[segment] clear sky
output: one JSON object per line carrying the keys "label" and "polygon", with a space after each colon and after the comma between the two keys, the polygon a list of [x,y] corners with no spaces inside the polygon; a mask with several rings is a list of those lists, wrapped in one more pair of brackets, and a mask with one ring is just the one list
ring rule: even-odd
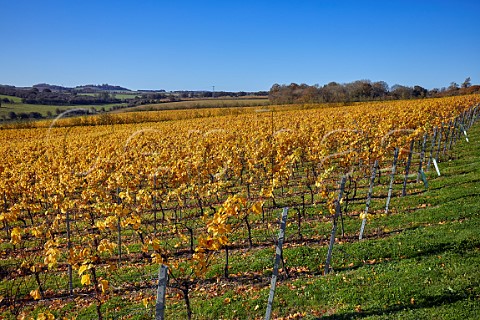
{"label": "clear sky", "polygon": [[322,85],[332,81],[343,83],[363,79],[411,86],[420,85],[428,89],[447,86],[453,81],[460,83],[469,76],[474,84],[480,83],[480,1],[444,0],[394,0],[362,1],[358,0],[274,1],[251,0],[231,1],[166,1],[144,0],[133,1],[87,0],[80,1],[60,0],[0,0],[0,83],[18,86],[30,86],[37,83],[47,83],[68,86],[105,83],[124,86],[131,89],[200,90],[237,91],[269,90],[273,83],[288,84],[293,82]]}

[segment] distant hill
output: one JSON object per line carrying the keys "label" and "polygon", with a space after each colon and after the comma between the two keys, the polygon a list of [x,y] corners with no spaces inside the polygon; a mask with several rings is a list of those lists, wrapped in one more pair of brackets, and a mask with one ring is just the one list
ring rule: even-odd
{"label": "distant hill", "polygon": [[116,86],[107,84],[97,85],[93,85],[89,84],[91,85],[88,85],[78,86],[73,89],[78,92],[91,93],[97,92],[100,91],[107,91],[122,92],[126,91],[128,92],[132,90],[120,86]]}
{"label": "distant hill", "polygon": [[131,90],[127,88],[119,86],[106,84],[98,85],[94,85],[92,84],[77,86],[73,88],[56,85],[53,85],[45,83],[39,83],[41,84],[36,84],[31,87],[36,88],[41,92],[45,90],[49,90],[53,92],[68,92],[87,93],[110,92],[130,92]]}
{"label": "distant hill", "polygon": [[70,88],[57,85],[52,85],[44,83],[40,83],[42,84],[36,84],[31,87],[33,88],[37,88],[39,91],[50,90],[53,92],[70,91],[74,88]]}

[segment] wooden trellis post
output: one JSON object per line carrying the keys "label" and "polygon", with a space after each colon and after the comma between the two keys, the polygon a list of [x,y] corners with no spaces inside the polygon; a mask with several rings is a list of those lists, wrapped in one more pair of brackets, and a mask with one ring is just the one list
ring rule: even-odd
{"label": "wooden trellis post", "polygon": [[156,302],[155,311],[155,320],[164,320],[165,301],[166,289],[168,282],[168,267],[162,264],[160,267],[159,271],[158,282]]}
{"label": "wooden trellis post", "polygon": [[385,214],[388,214],[389,204],[390,202],[393,189],[393,185],[395,176],[397,162],[399,151],[398,147],[397,149],[396,147],[394,151],[394,156],[390,178],[390,182],[388,192],[386,203],[385,212]]}
{"label": "wooden trellis post", "polygon": [[282,249],[285,235],[286,222],[288,213],[288,208],[284,208],[282,213],[280,229],[278,238],[278,242],[276,248],[276,253],[274,267],[271,282],[271,286],[269,294],[266,313],[265,320],[269,320],[271,317],[273,303],[278,275],[279,265],[282,259],[283,253]]}
{"label": "wooden trellis post", "polygon": [[335,213],[333,219],[333,224],[331,234],[327,256],[325,265],[324,274],[328,274],[330,269],[331,257],[332,257],[333,247],[335,240],[335,236],[337,228],[337,224],[338,218],[341,213],[341,209],[340,202],[343,196],[346,181],[346,177],[344,176],[341,181],[340,186],[340,188],[338,198],[335,202]]}
{"label": "wooden trellis post", "polygon": [[373,166],[372,173],[370,181],[369,190],[366,203],[365,212],[365,216],[362,220],[361,228],[360,229],[359,239],[360,241],[363,237],[364,230],[366,223],[368,212],[372,195],[377,166],[378,166],[378,160],[376,160]]}

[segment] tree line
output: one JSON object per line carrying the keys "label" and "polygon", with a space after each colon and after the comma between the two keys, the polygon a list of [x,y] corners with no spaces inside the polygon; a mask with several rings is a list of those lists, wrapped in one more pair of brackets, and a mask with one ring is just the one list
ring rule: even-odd
{"label": "tree line", "polygon": [[384,81],[373,82],[369,80],[359,80],[349,83],[342,84],[335,82],[331,82],[323,86],[291,83],[290,85],[281,84],[274,84],[269,91],[269,99],[272,104],[313,103],[339,102],[341,103],[363,101],[405,99],[414,99],[430,97],[438,97],[476,93],[480,93],[480,85],[472,85],[469,76],[460,86],[453,81],[448,88],[436,88],[429,90],[417,85],[411,87],[396,84],[390,88],[388,84]]}

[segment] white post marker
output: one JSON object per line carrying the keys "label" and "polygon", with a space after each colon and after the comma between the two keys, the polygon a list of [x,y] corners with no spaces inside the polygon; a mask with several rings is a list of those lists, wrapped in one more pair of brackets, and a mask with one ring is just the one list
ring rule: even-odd
{"label": "white post marker", "polygon": [[466,142],[470,142],[469,141],[466,130],[465,129],[463,125],[461,125],[461,130],[462,130],[464,135],[465,135]]}
{"label": "white post marker", "polygon": [[438,175],[439,176],[441,175],[439,169],[437,162],[435,158],[431,159],[433,160],[433,163],[435,168]]}

